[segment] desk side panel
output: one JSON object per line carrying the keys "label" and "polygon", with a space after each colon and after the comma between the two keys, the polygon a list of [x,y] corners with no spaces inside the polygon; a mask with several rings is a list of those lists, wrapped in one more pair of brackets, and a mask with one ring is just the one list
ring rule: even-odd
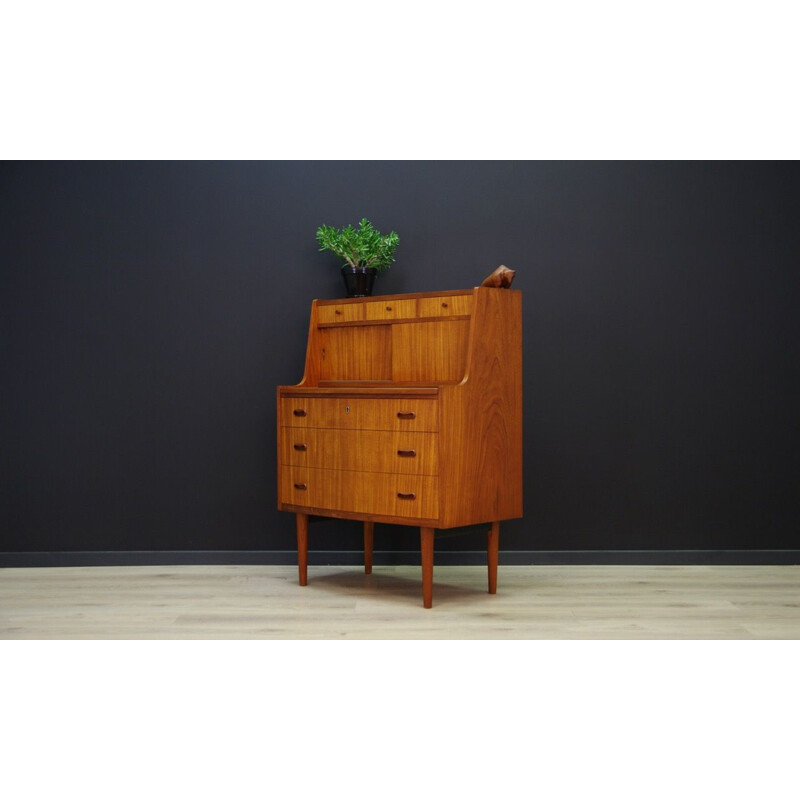
{"label": "desk side panel", "polygon": [[480,288],[475,290],[475,305],[468,349],[467,375],[461,385],[441,387],[440,442],[440,462],[442,466],[443,528],[522,517],[522,328],[520,291]]}
{"label": "desk side panel", "polygon": [[311,308],[308,337],[307,338],[306,356],[303,377],[298,386],[318,386],[320,378],[320,362],[321,346],[319,341],[318,314],[317,300],[313,300]]}

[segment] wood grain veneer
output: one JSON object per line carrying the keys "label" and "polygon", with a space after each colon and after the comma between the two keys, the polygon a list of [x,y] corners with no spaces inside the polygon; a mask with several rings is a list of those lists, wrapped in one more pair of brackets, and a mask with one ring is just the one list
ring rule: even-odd
{"label": "wood grain veneer", "polygon": [[387,326],[371,328],[340,326],[319,330],[319,378],[323,380],[335,379],[340,380],[390,380],[392,376],[392,328]]}
{"label": "wood grain veneer", "polygon": [[438,404],[437,400],[412,397],[399,399],[360,397],[340,397],[330,395],[323,397],[281,397],[279,411],[282,424],[288,427],[404,431],[438,431]]}
{"label": "wood grain veneer", "polygon": [[397,384],[418,381],[429,381],[437,383],[460,381],[465,372],[469,327],[469,320],[437,320],[392,326],[392,365],[391,380]]}
{"label": "wood grain veneer", "polygon": [[422,318],[461,315],[470,315],[473,305],[473,298],[471,294],[469,295],[455,295],[451,296],[441,295],[430,297],[423,297],[417,300],[417,310],[418,316]]}
{"label": "wood grain veneer", "polygon": [[436,519],[439,515],[438,477],[430,476],[352,471],[285,466],[282,470],[281,494],[291,505],[334,510],[377,516],[384,514],[397,518],[410,519]]}
{"label": "wood grain veneer", "polygon": [[362,304],[344,304],[340,303],[335,305],[323,305],[318,308],[318,319],[319,323],[336,323],[358,321],[364,319],[364,309]]}
{"label": "wood grain veneer", "polygon": [[280,438],[280,455],[282,465],[288,465],[382,473],[419,474],[435,476],[439,474],[438,453],[438,437],[436,433],[374,430],[346,430],[327,428],[293,427],[284,429]]}
{"label": "wood grain veneer", "polygon": [[446,528],[522,517],[522,414],[521,293],[508,290],[485,289],[477,291],[473,328],[470,336],[467,373],[460,385],[440,387],[442,430],[439,454],[443,464],[443,478],[447,488],[443,506],[442,527]]}
{"label": "wood grain veneer", "polygon": [[417,301],[414,299],[396,299],[394,300],[383,300],[368,302],[364,302],[365,320],[381,320],[410,318],[416,316]]}

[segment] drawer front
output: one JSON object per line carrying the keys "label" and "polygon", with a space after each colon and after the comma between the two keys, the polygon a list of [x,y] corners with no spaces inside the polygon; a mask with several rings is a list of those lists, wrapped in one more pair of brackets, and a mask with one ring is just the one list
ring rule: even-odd
{"label": "drawer front", "polygon": [[381,473],[438,475],[438,434],[431,433],[367,430],[342,430],[286,427],[281,429],[281,463],[287,465]]}
{"label": "drawer front", "polygon": [[403,431],[438,431],[438,401],[434,399],[380,399],[325,397],[282,397],[280,405],[280,425],[289,427]]}
{"label": "drawer front", "polygon": [[330,510],[363,514],[427,519],[432,520],[439,518],[438,477],[385,474],[285,466],[281,472],[281,503],[321,510]]}
{"label": "drawer front", "polygon": [[318,322],[324,324],[330,323],[359,321],[363,319],[363,304],[359,303],[344,303],[336,305],[321,305],[317,307]]}
{"label": "drawer front", "polygon": [[366,320],[383,320],[388,319],[411,318],[416,317],[416,299],[407,299],[405,300],[396,300],[376,301],[365,303]]}
{"label": "drawer front", "polygon": [[418,317],[434,317],[471,314],[473,305],[473,296],[471,295],[461,295],[421,298],[418,301]]}

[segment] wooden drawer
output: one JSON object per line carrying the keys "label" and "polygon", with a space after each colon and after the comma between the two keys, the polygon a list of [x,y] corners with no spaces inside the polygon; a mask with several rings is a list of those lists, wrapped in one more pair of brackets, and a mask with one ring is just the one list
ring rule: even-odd
{"label": "wooden drawer", "polygon": [[343,304],[320,305],[317,307],[318,323],[325,324],[330,323],[359,321],[363,319],[363,304],[359,303],[341,303]]}
{"label": "wooden drawer", "polygon": [[321,397],[283,397],[280,403],[280,425],[304,428],[318,428],[401,431],[438,431],[438,401],[434,399],[388,399]]}
{"label": "wooden drawer", "polygon": [[322,511],[329,510],[363,514],[434,520],[439,518],[438,477],[371,473],[365,472],[285,466],[281,471],[281,503]]}
{"label": "wooden drawer", "polygon": [[473,296],[471,295],[460,295],[419,298],[418,303],[418,315],[420,318],[471,314],[473,305]]}
{"label": "wooden drawer", "polygon": [[281,428],[281,463],[288,465],[382,473],[438,475],[438,434],[431,433],[367,430],[342,430],[311,428],[287,428]]}
{"label": "wooden drawer", "polygon": [[405,300],[396,300],[376,301],[364,303],[366,320],[380,320],[406,318],[412,318],[416,317],[416,299],[407,299]]}

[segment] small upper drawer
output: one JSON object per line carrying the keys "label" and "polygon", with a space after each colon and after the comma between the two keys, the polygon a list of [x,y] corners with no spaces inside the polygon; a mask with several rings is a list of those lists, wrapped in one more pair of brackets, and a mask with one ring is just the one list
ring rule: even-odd
{"label": "small upper drawer", "polygon": [[411,318],[416,317],[416,299],[406,299],[404,300],[396,300],[374,301],[365,303],[366,317],[367,320],[383,320],[388,319]]}
{"label": "small upper drawer", "polygon": [[438,431],[438,404],[436,399],[389,399],[322,397],[283,397],[279,409],[280,425],[293,427],[401,431]]}
{"label": "small upper drawer", "polygon": [[346,322],[359,321],[363,320],[363,303],[343,303],[341,304],[320,305],[317,307],[318,319],[319,324],[326,324],[340,322]]}
{"label": "small upper drawer", "polygon": [[435,317],[455,315],[466,315],[471,314],[473,303],[473,296],[469,294],[467,295],[458,295],[420,298],[418,301],[418,316],[422,318],[425,317]]}

